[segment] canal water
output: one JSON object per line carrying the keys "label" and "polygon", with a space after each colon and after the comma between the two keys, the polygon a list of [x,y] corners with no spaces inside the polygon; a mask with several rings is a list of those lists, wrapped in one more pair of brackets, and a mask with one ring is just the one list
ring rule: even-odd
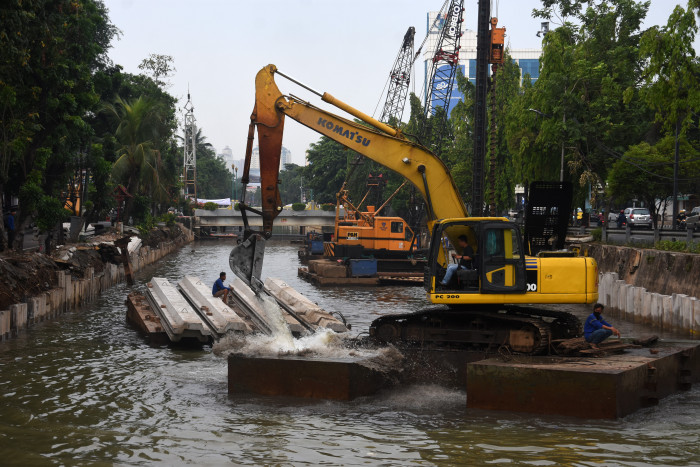
{"label": "canal water", "polygon": [[[465,410],[466,393],[431,385],[408,387],[349,402],[250,397],[230,398],[227,394],[227,367],[225,359],[208,348],[193,350],[149,346],[125,321],[125,299],[130,288],[123,284],[112,288],[90,305],[34,327],[20,337],[0,344],[0,465],[91,464],[221,465],[225,464],[438,465],[522,464],[531,465],[700,465],[700,387],[665,399],[660,404],[616,421],[585,421],[575,419]],[[297,279],[296,246],[272,245],[267,250],[263,275],[282,278],[326,309],[341,311],[353,325],[353,333],[365,332],[372,320],[381,314],[414,311],[425,304],[422,288],[317,288]],[[155,274],[174,280],[192,273],[212,283],[221,271],[228,271],[229,243],[196,243],[138,273],[137,289]],[[623,332],[644,332],[629,323],[620,323]],[[596,394],[591,394],[590,405],[596,404]],[[583,316],[586,309],[574,310]]]}

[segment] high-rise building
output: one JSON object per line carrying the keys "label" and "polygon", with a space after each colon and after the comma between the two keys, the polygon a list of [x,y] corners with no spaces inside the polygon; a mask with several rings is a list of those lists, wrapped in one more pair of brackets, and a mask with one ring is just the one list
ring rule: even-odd
{"label": "high-rise building", "polygon": [[[463,34],[460,40],[459,64],[461,72],[475,85],[477,46],[477,32],[466,28],[462,22]],[[532,84],[539,78],[539,60],[542,53],[541,49],[517,48],[508,47],[507,50],[514,61],[518,64],[521,71],[521,80],[528,75]],[[430,70],[431,61],[434,56],[441,29],[444,24],[445,17],[438,18],[438,12],[427,12],[427,28],[428,38],[423,52],[425,81],[429,80],[428,74]],[[455,83],[454,83],[447,115],[462,97]],[[429,30],[437,18],[436,28],[431,31]],[[435,87],[442,84],[436,82]]]}
{"label": "high-rise building", "polygon": [[[291,151],[283,146],[281,150],[280,165],[279,170],[284,170],[286,164],[291,163],[292,160],[291,155]],[[251,164],[251,169],[260,169],[259,154],[259,147],[255,146],[252,151]]]}
{"label": "high-rise building", "polygon": [[287,164],[288,164],[292,163],[291,152],[291,151],[284,147],[282,147],[280,165],[280,170],[284,170]]}
{"label": "high-rise building", "polygon": [[228,146],[225,146],[223,150],[218,155],[226,164],[226,165],[229,169],[234,162],[232,149]]}

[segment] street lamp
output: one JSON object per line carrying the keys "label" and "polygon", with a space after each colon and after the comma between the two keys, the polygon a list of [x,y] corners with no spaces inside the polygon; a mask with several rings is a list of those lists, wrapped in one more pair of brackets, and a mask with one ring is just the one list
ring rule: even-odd
{"label": "street lamp", "polygon": [[[562,136],[561,151],[560,182],[564,182],[564,139]],[[553,117],[553,115],[547,114],[536,109],[529,108],[528,110],[534,112],[539,115],[544,117],[551,118]],[[563,120],[564,128],[566,123],[566,114],[564,110],[563,116]]]}
{"label": "street lamp", "polygon": [[233,181],[232,188],[234,202],[237,198],[237,192],[236,188],[237,176],[237,168],[234,163],[230,166],[232,167],[233,175]]}

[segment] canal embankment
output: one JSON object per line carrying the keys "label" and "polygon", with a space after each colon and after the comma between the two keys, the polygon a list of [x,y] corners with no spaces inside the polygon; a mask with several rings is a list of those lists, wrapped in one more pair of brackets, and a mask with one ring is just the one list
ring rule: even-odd
{"label": "canal embankment", "polygon": [[674,330],[694,336],[700,336],[700,268],[700,255],[696,254],[627,247],[592,243],[583,247],[583,253],[596,259],[599,269],[599,301],[614,313],[632,321],[650,325],[656,328]]}
{"label": "canal embankment", "polygon": [[41,253],[12,254],[0,257],[0,340],[6,340],[17,335],[33,324],[50,319],[93,300],[103,291],[126,280],[127,271],[135,272],[177,250],[195,239],[192,231],[179,223],[173,226],[156,229],[130,243],[127,265],[115,244],[121,235],[109,234],[95,238],[89,242],[62,246],[49,256]]}

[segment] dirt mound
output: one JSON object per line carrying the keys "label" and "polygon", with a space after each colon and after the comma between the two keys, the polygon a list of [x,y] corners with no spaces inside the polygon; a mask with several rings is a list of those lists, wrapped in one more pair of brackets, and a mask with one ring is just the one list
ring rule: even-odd
{"label": "dirt mound", "polygon": [[37,253],[26,253],[22,254],[6,254],[0,258],[0,310],[8,310],[10,305],[24,301],[26,298],[37,295],[53,287],[57,282],[57,272],[59,268],[51,258],[43,254]]}
{"label": "dirt mound", "polygon": [[[0,257],[0,310],[8,309],[11,304],[23,302],[29,297],[37,295],[56,286],[58,282],[57,271],[68,270],[74,278],[84,278],[86,269],[92,267],[95,273],[103,272],[106,263],[119,264],[123,261],[114,241],[123,236],[114,232],[109,232],[92,238],[89,243],[82,243],[63,245],[53,251],[51,256],[35,253],[6,251]],[[151,230],[148,235],[140,235],[143,244],[155,248],[161,243],[175,241],[185,236],[183,228],[179,225]]]}

